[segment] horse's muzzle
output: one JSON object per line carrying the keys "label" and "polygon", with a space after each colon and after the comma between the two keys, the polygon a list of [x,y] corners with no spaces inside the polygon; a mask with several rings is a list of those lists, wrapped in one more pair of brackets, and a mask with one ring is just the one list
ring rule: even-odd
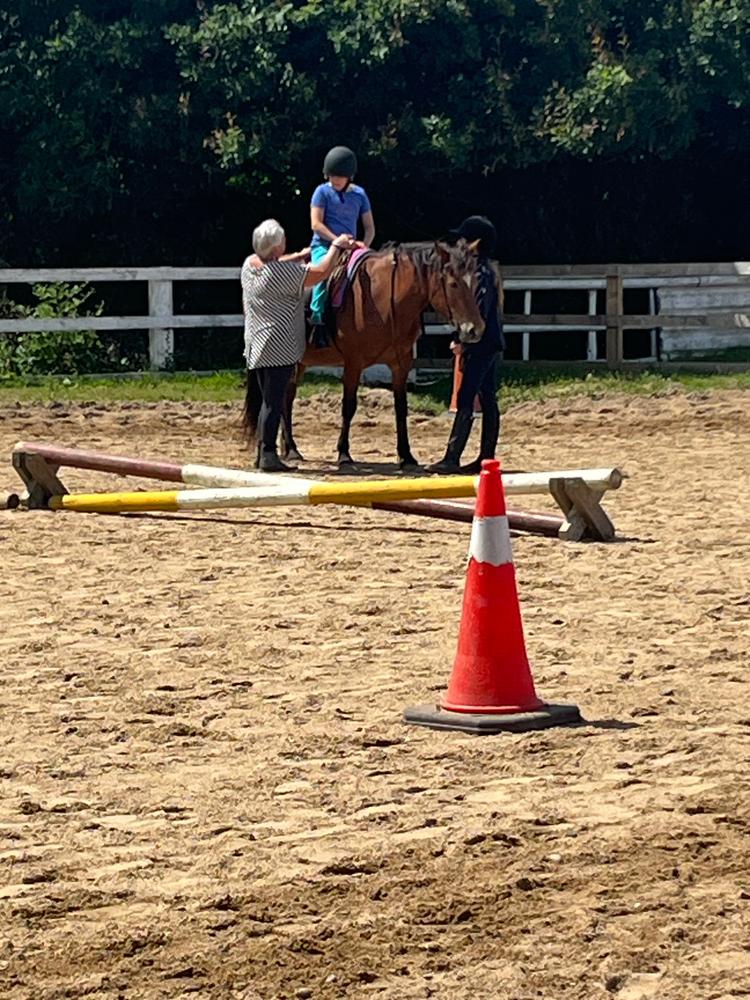
{"label": "horse's muzzle", "polygon": [[468,323],[459,323],[460,340],[464,343],[474,343],[480,340],[484,332],[484,324],[480,330],[473,325]]}

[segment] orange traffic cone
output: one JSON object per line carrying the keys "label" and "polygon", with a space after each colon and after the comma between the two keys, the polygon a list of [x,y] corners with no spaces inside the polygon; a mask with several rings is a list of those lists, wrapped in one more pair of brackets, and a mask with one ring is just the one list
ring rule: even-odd
{"label": "orange traffic cone", "polygon": [[578,706],[546,704],[537,697],[527,656],[513,564],[509,530],[499,461],[483,460],[472,530],[467,575],[457,653],[446,695],[438,706],[419,706],[407,709],[403,715],[406,722],[443,729],[455,729],[473,733],[492,733],[505,730],[522,731],[581,721]]}
{"label": "orange traffic cone", "polygon": [[[460,355],[456,355],[454,362],[452,390],[449,412],[453,413],[457,412],[458,406],[458,395],[463,379],[463,375],[460,364]],[[480,397],[475,395],[473,412],[475,416],[481,414],[482,411]]]}

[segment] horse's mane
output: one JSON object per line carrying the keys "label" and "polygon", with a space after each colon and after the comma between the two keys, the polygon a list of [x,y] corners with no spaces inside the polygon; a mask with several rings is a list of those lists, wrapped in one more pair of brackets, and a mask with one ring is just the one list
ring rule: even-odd
{"label": "horse's mane", "polygon": [[440,240],[415,242],[388,242],[380,250],[371,252],[374,257],[383,257],[403,254],[410,258],[415,264],[423,269],[440,270],[442,266],[443,261],[438,249],[448,253],[457,270],[471,269],[475,263],[476,259],[469,249],[465,241],[459,241],[455,246]]}

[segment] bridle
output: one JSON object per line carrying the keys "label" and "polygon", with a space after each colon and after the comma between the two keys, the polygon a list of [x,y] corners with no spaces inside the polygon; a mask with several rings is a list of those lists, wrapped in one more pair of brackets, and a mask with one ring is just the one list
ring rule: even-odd
{"label": "bridle", "polygon": [[[393,249],[391,264],[390,301],[389,323],[393,348],[399,362],[403,361],[398,338],[396,334],[396,281],[399,264],[399,247]],[[417,256],[408,255],[415,269],[426,301],[430,304],[430,270],[434,270],[432,263],[429,259],[425,259],[426,255],[423,251]],[[444,263],[439,269],[439,286],[443,295],[444,309],[438,310],[444,314],[448,322],[457,331],[461,325],[456,322],[449,297]],[[424,318],[421,314],[420,321],[422,334],[424,331]],[[437,254],[436,245],[432,247],[432,253]]]}
{"label": "bridle", "polygon": [[455,323],[450,303],[448,296],[446,278],[444,269],[441,267],[440,274],[440,280],[446,308],[447,318],[451,326],[457,329],[456,323]]}
{"label": "bridle", "polygon": [[[451,326],[458,331],[461,329],[461,325],[455,321],[448,296],[445,271],[442,267],[440,273],[441,286],[445,302],[447,317]],[[473,273],[472,278],[476,276],[476,272]]]}

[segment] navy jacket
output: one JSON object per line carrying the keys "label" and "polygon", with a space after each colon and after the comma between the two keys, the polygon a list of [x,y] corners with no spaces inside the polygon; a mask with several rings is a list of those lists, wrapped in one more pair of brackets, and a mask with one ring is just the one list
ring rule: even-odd
{"label": "navy jacket", "polygon": [[464,352],[472,354],[492,354],[505,349],[505,343],[499,306],[499,291],[496,280],[495,274],[490,265],[488,258],[480,257],[477,264],[477,273],[478,277],[476,297],[480,312],[485,322],[485,332],[478,342],[464,345]]}

